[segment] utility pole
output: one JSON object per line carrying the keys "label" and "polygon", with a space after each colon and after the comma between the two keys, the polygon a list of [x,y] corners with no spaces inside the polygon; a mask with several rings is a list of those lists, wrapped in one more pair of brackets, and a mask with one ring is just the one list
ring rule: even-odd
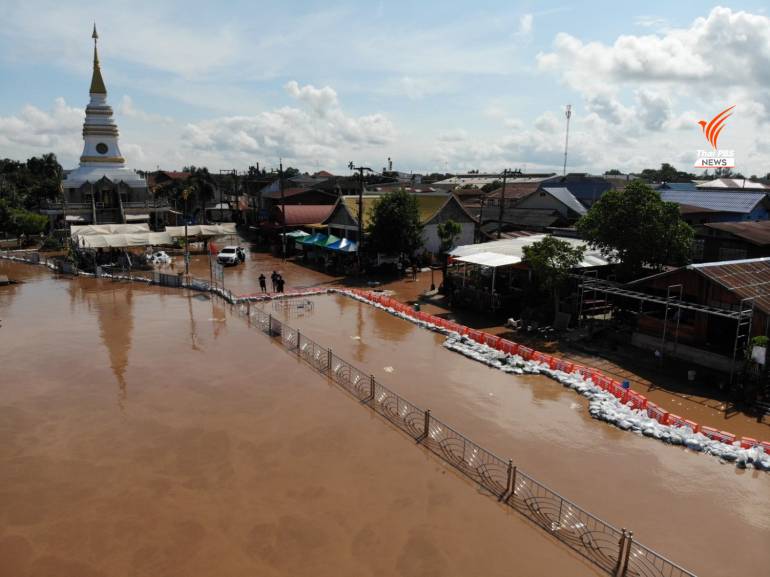
{"label": "utility pole", "polygon": [[500,200],[498,220],[498,225],[497,238],[500,239],[502,232],[502,227],[504,212],[505,193],[506,185],[506,181],[510,172],[507,168],[503,170],[502,175],[503,176]]}
{"label": "utility pole", "polygon": [[283,180],[283,176],[282,159],[279,162],[279,187],[281,199],[281,219],[282,241],[282,258],[285,262],[286,256],[286,230],[285,207],[284,187]]}
{"label": "utility pole", "polygon": [[364,171],[372,172],[371,168],[360,166],[356,167],[352,161],[348,165],[350,169],[359,171],[360,185],[359,189],[358,210],[358,239],[357,252],[356,250],[358,272],[361,273],[361,254],[363,243],[363,203],[364,181]]}
{"label": "utility pole", "polygon": [[571,106],[569,103],[566,107],[565,115],[566,117],[566,123],[565,144],[564,159],[563,176],[566,176],[566,172],[568,149],[569,128],[571,116]]}

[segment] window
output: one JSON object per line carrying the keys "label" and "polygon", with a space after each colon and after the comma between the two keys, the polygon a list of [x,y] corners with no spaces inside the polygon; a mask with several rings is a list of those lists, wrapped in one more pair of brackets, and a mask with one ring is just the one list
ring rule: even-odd
{"label": "window", "polygon": [[696,238],[693,242],[692,248],[692,252],[691,256],[693,260],[702,260],[704,257],[705,239]]}

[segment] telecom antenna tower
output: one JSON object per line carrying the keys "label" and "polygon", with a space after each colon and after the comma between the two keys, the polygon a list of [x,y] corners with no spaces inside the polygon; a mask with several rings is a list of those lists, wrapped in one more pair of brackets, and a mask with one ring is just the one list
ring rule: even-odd
{"label": "telecom antenna tower", "polygon": [[569,103],[566,107],[565,115],[566,117],[566,123],[565,144],[564,157],[563,176],[566,176],[566,171],[568,151],[569,128],[571,116],[571,106]]}

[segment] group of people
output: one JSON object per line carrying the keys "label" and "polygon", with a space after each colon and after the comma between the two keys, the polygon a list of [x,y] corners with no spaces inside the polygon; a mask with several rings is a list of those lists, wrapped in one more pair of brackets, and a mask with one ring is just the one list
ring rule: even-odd
{"label": "group of people", "polygon": [[[280,273],[274,270],[270,276],[272,284],[272,292],[284,293],[284,288],[285,282]],[[260,288],[262,292],[267,292],[266,279],[265,275],[262,272],[259,277],[259,282]]]}

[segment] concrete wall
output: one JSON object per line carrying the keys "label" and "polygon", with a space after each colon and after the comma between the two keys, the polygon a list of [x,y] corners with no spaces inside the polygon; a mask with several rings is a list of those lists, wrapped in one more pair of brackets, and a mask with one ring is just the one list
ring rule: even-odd
{"label": "concrete wall", "polygon": [[[424,249],[434,254],[439,254],[440,242],[437,230],[439,224],[429,224],[424,227],[422,235],[424,244]],[[458,236],[455,242],[455,246],[470,244],[474,244],[475,223],[471,222],[461,223],[461,232]]]}

